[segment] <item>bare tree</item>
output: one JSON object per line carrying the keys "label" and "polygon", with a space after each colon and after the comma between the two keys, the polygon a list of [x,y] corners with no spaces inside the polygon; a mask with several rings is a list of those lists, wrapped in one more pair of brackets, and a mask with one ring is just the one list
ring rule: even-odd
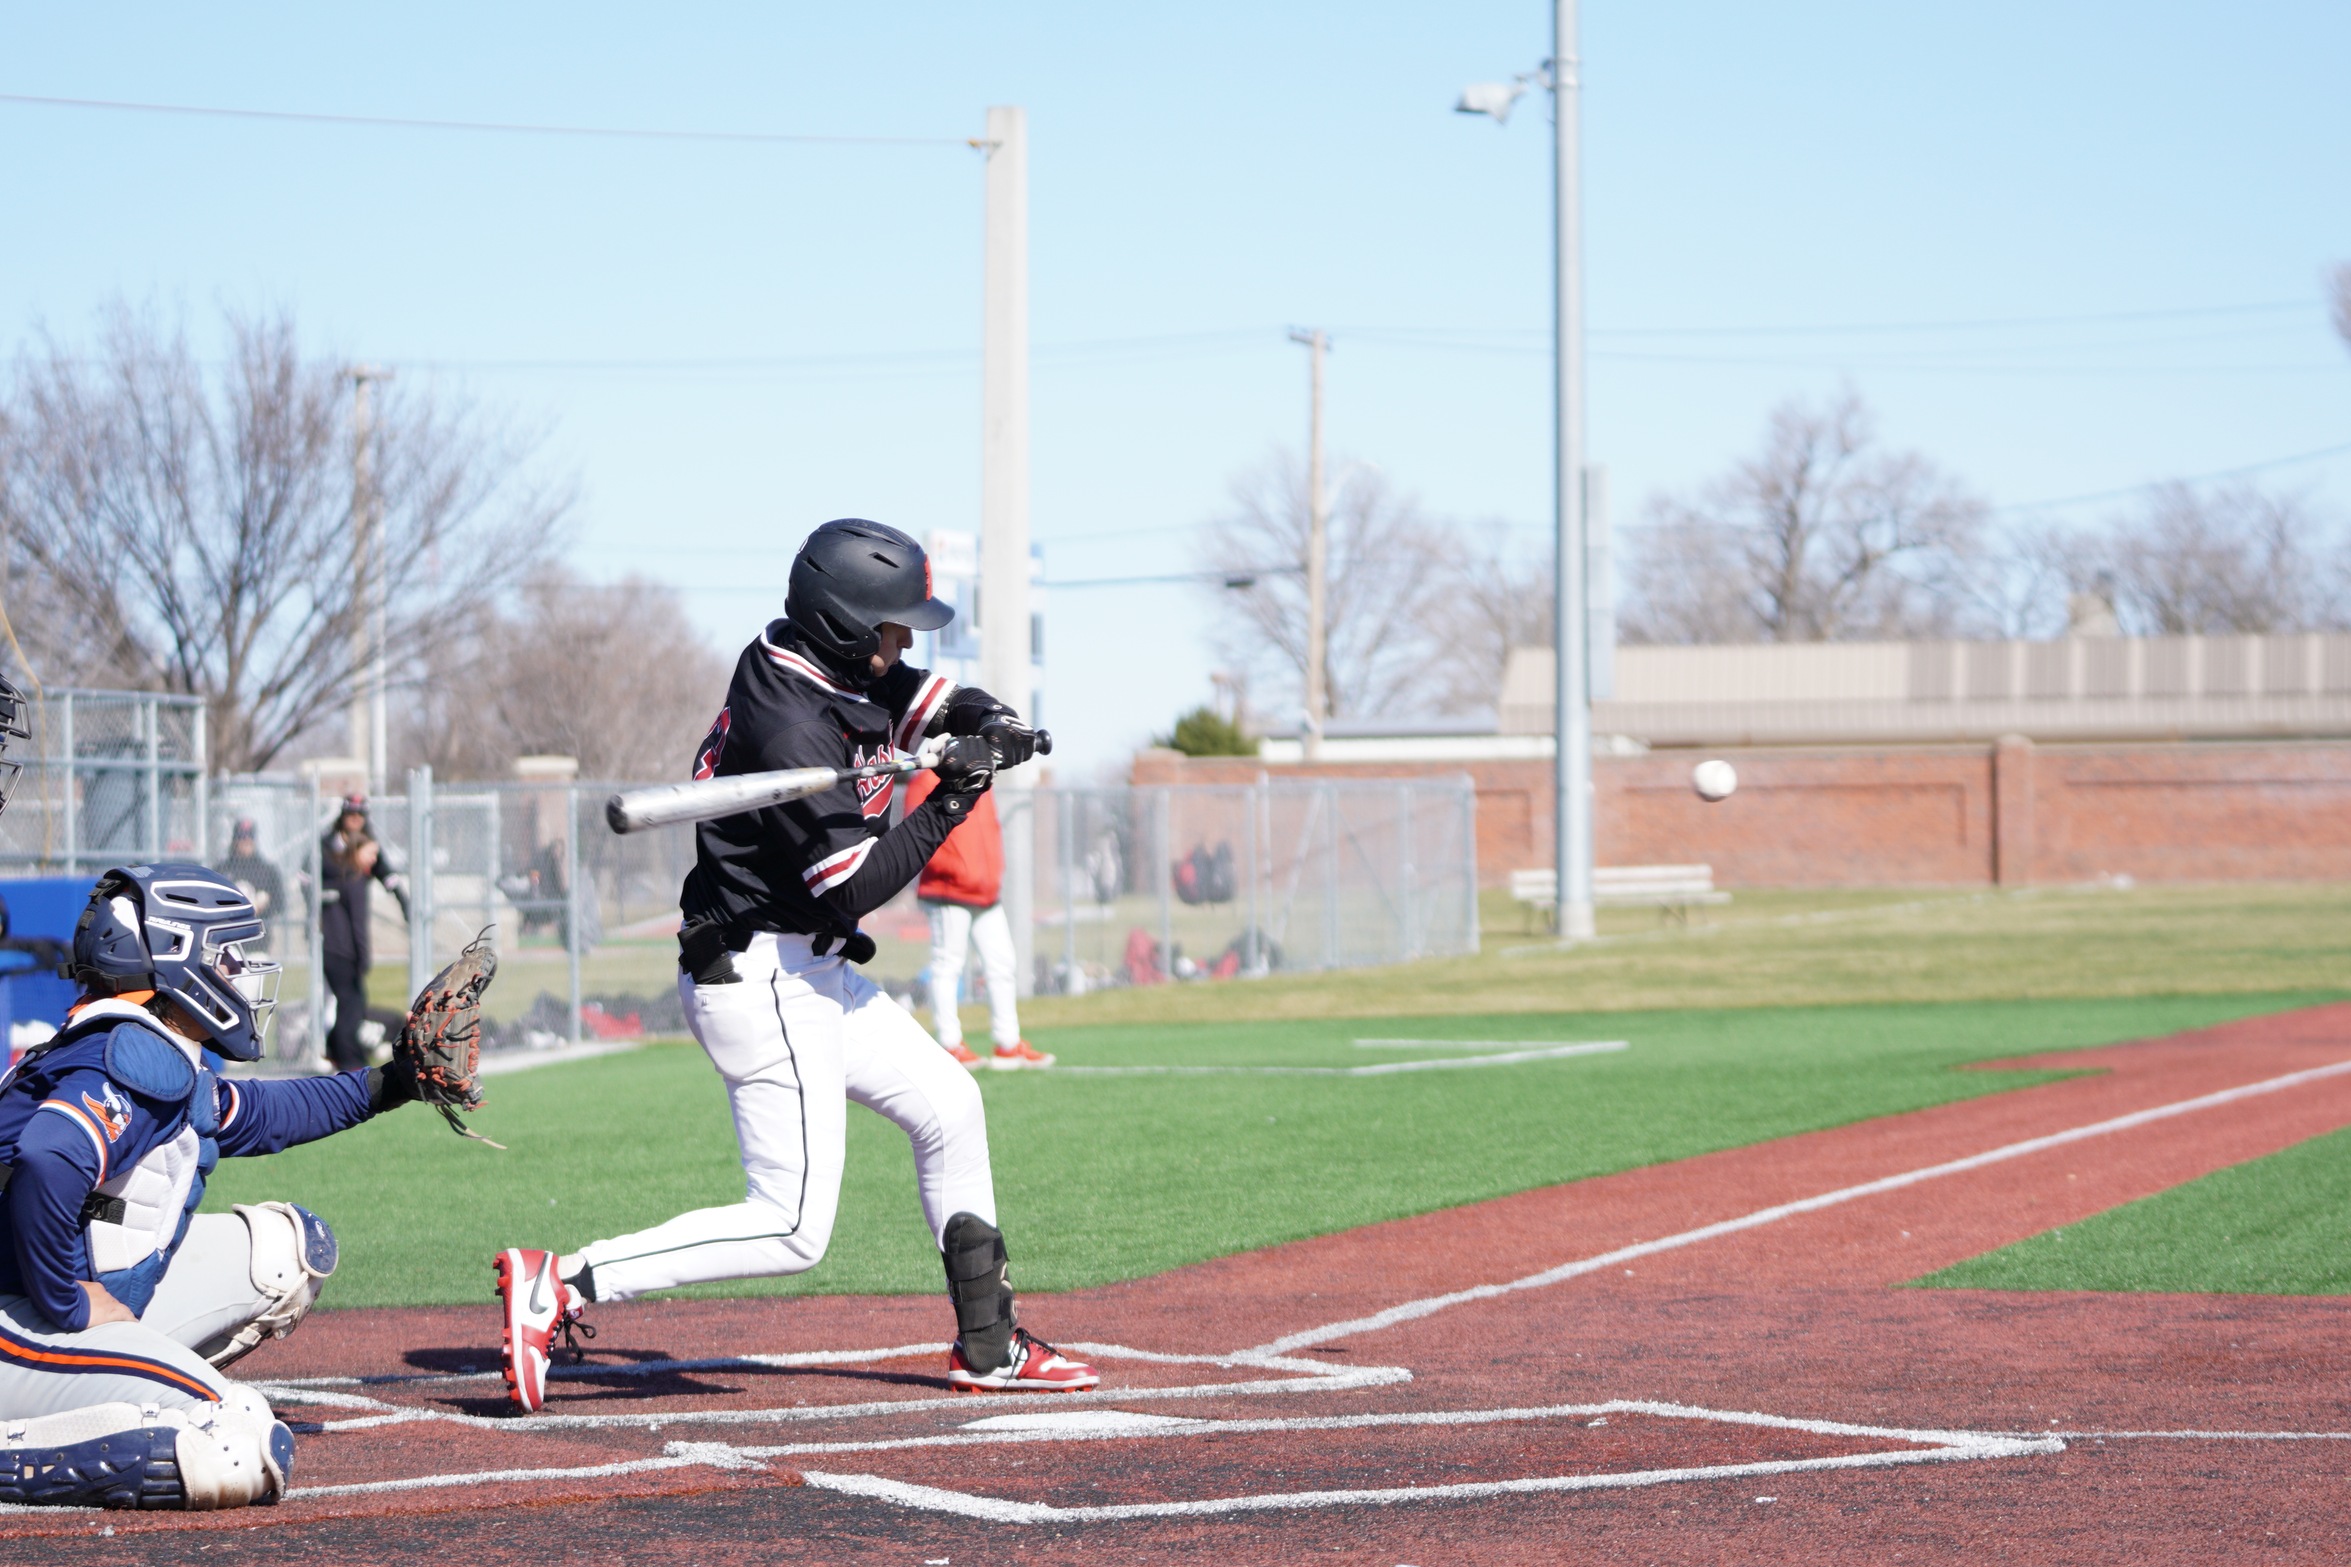
{"label": "bare tree", "polygon": [[[181,331],[118,304],[106,317],[94,355],[50,341],[18,362],[0,429],[0,544],[17,632],[47,682],[101,682],[205,697],[214,766],[229,771],[259,769],[347,700],[354,688],[353,631],[367,610],[353,556],[351,439],[342,366],[302,355],[290,317],[226,315],[227,360],[208,376]],[[531,448],[473,410],[395,388],[379,402],[373,457],[382,514],[388,642],[394,661],[487,608],[551,550],[569,499],[531,477]]]}
{"label": "bare tree", "polygon": [[2115,517],[2099,528],[2066,537],[2054,547],[2067,588],[2107,598],[2126,632],[2143,635],[2288,632],[2351,625],[2351,558],[2340,535],[2300,497],[2271,493],[2242,481],[2208,487],[2176,482],[2154,487],[2136,510]]}
{"label": "bare tree", "polygon": [[450,778],[506,777],[518,755],[557,754],[578,758],[584,778],[655,779],[685,776],[695,747],[723,702],[730,665],[694,628],[675,589],[634,576],[606,585],[588,584],[560,568],[550,568],[525,586],[513,611],[483,616],[474,634],[436,643],[404,718],[401,750]]}
{"label": "bare tree", "polygon": [[[1326,604],[1326,686],[1333,718],[1402,713],[1438,694],[1442,683],[1430,657],[1429,629],[1448,576],[1449,554],[1445,532],[1410,499],[1397,495],[1377,468],[1342,462],[1342,476],[1331,499]],[[1258,688],[1303,693],[1307,652],[1306,559],[1310,526],[1303,466],[1286,451],[1240,477],[1232,487],[1230,508],[1210,525],[1201,548],[1202,563],[1216,575],[1223,655],[1262,678]]]}
{"label": "bare tree", "polygon": [[1985,507],[1977,497],[1918,453],[1886,451],[1876,443],[1871,416],[1858,398],[1849,392],[1820,408],[1793,399],[1773,411],[1762,451],[1687,499],[1660,496],[1649,504],[1647,526],[1635,532],[1629,570],[1630,602],[1622,619],[1628,641],[1679,642],[1833,640],[1949,631],[1961,615],[1963,580],[1978,548]]}
{"label": "bare tree", "polygon": [[1457,563],[1443,578],[1446,590],[1432,608],[1430,629],[1437,668],[1437,708],[1446,713],[1468,713],[1495,709],[1509,652],[1515,647],[1552,646],[1554,586],[1550,552],[1524,548],[1499,526],[1469,528]]}

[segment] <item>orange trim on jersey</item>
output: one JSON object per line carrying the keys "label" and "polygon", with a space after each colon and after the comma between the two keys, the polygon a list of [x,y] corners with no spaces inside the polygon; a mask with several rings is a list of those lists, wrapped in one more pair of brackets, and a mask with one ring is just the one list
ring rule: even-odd
{"label": "orange trim on jersey", "polygon": [[109,1143],[107,1138],[86,1113],[79,1108],[63,1100],[47,1099],[36,1109],[52,1109],[62,1112],[79,1124],[92,1139],[98,1155],[100,1168],[95,1183],[104,1183],[109,1165]]}
{"label": "orange trim on jersey", "polygon": [[87,996],[68,1007],[68,1022],[76,1014],[99,1001],[114,1000],[142,1006],[153,1000],[157,992],[150,989],[124,992],[106,996]]}
{"label": "orange trim on jersey", "polygon": [[207,1383],[161,1361],[131,1355],[59,1350],[0,1333],[0,1359],[42,1369],[72,1372],[113,1372],[141,1376],[181,1388],[216,1404],[221,1395]]}

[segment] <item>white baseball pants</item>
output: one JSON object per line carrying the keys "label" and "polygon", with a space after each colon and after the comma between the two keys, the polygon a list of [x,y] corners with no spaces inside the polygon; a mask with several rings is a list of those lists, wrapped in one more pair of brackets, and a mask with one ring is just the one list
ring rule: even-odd
{"label": "white baseball pants", "polygon": [[921,1201],[935,1241],[952,1215],[967,1211],[994,1225],[996,1216],[983,1106],[976,1083],[905,1012],[840,956],[815,957],[808,936],[760,933],[734,961],[739,981],[701,986],[682,973],[678,984],[688,1026],[726,1083],[748,1184],[745,1202],[686,1213],[652,1229],[591,1243],[577,1254],[593,1266],[598,1299],[622,1300],[663,1288],[731,1278],[793,1274],[813,1267],[825,1254],[836,1215],[845,1155],[846,1104],[852,1100],[887,1117],[906,1132],[912,1145]]}
{"label": "white baseball pants", "polygon": [[929,982],[935,1036],[941,1046],[951,1048],[962,1041],[963,1031],[958,1011],[968,944],[977,948],[986,979],[993,1041],[999,1049],[1011,1049],[1021,1038],[1017,1009],[1017,955],[1010,923],[1001,902],[979,910],[958,903],[926,901],[933,941]]}

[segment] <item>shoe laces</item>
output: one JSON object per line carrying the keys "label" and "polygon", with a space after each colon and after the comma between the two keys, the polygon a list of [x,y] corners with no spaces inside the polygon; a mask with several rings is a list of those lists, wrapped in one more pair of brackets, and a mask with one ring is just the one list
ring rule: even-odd
{"label": "shoe laces", "polygon": [[574,1365],[584,1364],[587,1350],[581,1339],[592,1340],[597,1336],[596,1327],[584,1321],[579,1308],[568,1308],[558,1316],[556,1327],[561,1331],[565,1346],[571,1354]]}

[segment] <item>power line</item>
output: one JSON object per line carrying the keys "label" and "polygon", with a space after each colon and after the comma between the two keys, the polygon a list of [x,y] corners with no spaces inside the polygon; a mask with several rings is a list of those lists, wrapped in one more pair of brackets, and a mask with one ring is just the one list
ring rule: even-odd
{"label": "power line", "polygon": [[898,146],[974,146],[970,138],[878,136],[588,126],[547,123],[500,122],[308,112],[0,93],[0,103],[28,106],[367,128],[653,141],[760,145],[811,144]]}
{"label": "power line", "polygon": [[[2319,306],[2314,298],[2235,304],[2019,317],[1761,326],[1594,327],[1589,334],[1595,337],[1706,337],[1850,335],[1857,334],[2011,329],[2023,327],[2088,325],[2313,311]],[[1332,329],[1356,338],[1427,338],[1539,340],[1547,344],[1552,330],[1546,327],[1453,328],[1449,327],[1352,326]]]}
{"label": "power line", "polygon": [[2351,453],[2351,441],[2332,446],[2198,474],[2154,480],[2121,488],[2029,502],[2005,504],[1991,509],[1996,515],[2054,509],[2137,496],[2160,484],[2194,484],[2239,477],[2273,469],[2326,459]]}

